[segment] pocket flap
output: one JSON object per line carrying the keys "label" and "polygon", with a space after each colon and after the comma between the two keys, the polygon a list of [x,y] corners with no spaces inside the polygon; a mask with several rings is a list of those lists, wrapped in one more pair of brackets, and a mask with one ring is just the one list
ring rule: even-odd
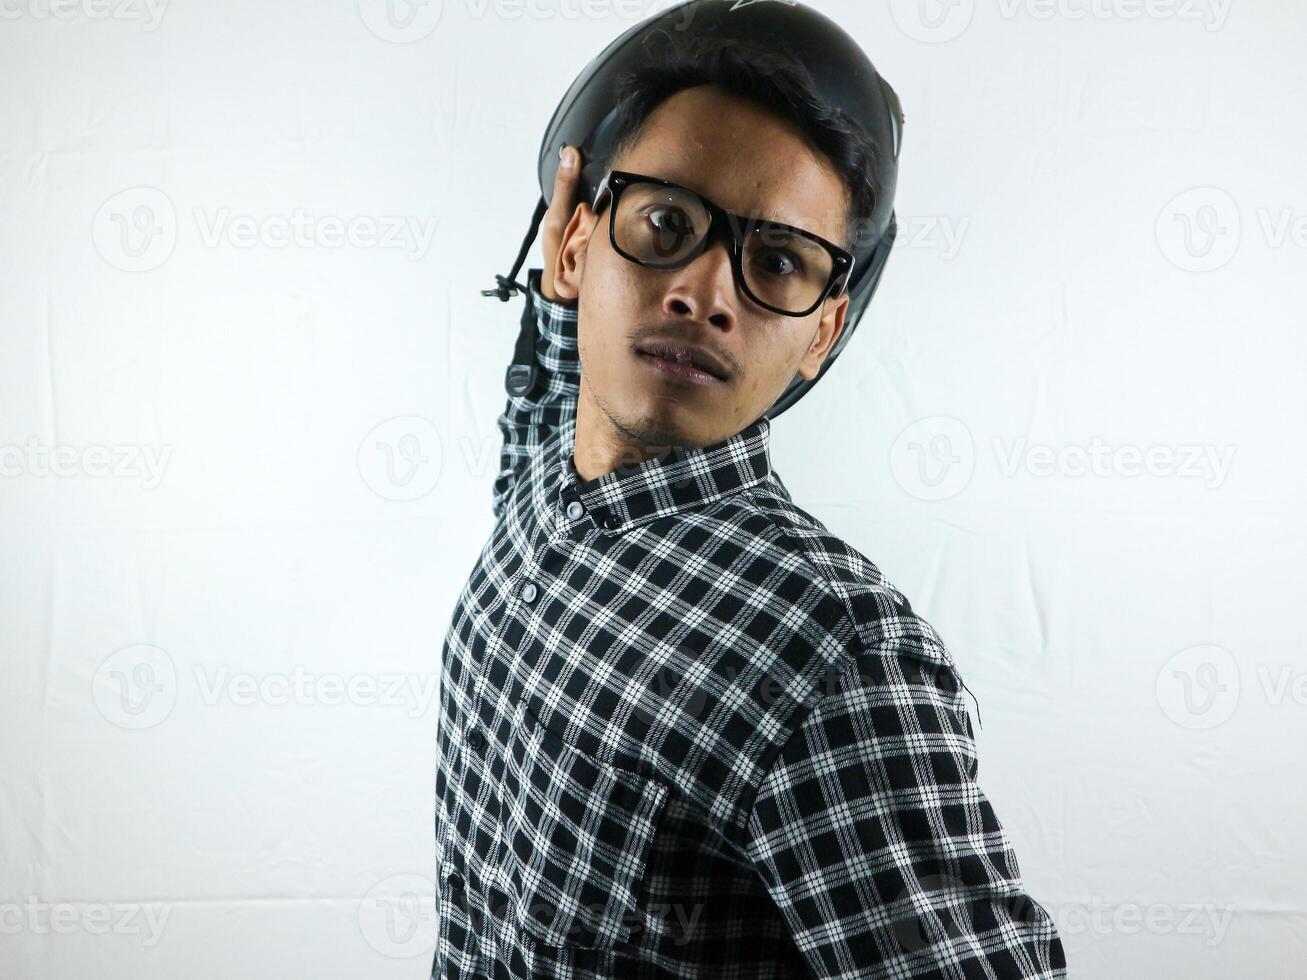
{"label": "pocket flap", "polygon": [[516,919],[524,931],[550,946],[602,947],[627,940],[657,823],[669,793],[669,785],[597,760],[564,742],[519,704],[506,757],[501,819],[512,854],[504,855],[516,898]]}

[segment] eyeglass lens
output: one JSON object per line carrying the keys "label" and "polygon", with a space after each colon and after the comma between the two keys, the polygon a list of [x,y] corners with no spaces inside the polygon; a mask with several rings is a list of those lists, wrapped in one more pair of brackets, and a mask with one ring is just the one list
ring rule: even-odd
{"label": "eyeglass lens", "polygon": [[[634,183],[625,188],[612,221],[618,246],[641,262],[656,267],[677,267],[696,250],[709,230],[710,215],[699,196],[690,191],[646,183]],[[817,242],[773,224],[755,221],[746,225],[740,267],[749,291],[763,303],[790,312],[804,312],[818,301],[830,280],[832,255]]]}

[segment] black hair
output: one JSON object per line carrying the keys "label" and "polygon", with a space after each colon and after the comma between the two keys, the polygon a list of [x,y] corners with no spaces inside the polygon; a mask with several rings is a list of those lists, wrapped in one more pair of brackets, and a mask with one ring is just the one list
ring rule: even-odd
{"label": "black hair", "polygon": [[667,42],[645,64],[626,73],[616,82],[617,117],[611,151],[603,162],[603,170],[639,140],[653,111],[667,99],[683,89],[710,84],[734,96],[752,100],[796,126],[811,149],[827,157],[847,189],[849,200],[844,246],[852,250],[859,230],[870,218],[882,192],[876,177],[882,153],[887,152],[844,112],[819,100],[811,76],[803,64],[782,50],[704,35],[690,35],[682,42],[667,35]]}

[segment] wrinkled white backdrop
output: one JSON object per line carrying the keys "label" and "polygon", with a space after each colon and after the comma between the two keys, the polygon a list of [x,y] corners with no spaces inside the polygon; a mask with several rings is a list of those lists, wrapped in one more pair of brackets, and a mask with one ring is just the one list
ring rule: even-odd
{"label": "wrinkled white backdrop", "polygon": [[[521,306],[478,296],[514,257],[537,196],[533,162],[548,115],[577,71],[611,38],[667,3],[614,0],[322,0],[0,0],[0,978],[424,978],[430,961],[434,736],[439,652],[454,599],[489,531],[504,384]],[[1304,569],[1307,161],[1307,11],[1276,0],[816,0],[860,41],[901,95],[907,117],[898,200],[901,238],[873,308],[833,371],[775,425],[774,464],[798,501],[875,561],[945,638],[981,708],[979,778],[1014,842],[1030,892],[1056,917],[1075,978],[1255,978],[1299,975],[1306,941]]]}

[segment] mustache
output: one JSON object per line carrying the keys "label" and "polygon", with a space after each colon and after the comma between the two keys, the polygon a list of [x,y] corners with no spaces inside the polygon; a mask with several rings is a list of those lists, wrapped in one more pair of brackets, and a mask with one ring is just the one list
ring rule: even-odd
{"label": "mustache", "polygon": [[672,322],[656,322],[642,325],[628,335],[628,340],[634,348],[660,343],[699,348],[707,353],[733,376],[738,373],[738,365],[735,358],[728,352],[711,343],[701,332],[688,331],[684,324]]}

